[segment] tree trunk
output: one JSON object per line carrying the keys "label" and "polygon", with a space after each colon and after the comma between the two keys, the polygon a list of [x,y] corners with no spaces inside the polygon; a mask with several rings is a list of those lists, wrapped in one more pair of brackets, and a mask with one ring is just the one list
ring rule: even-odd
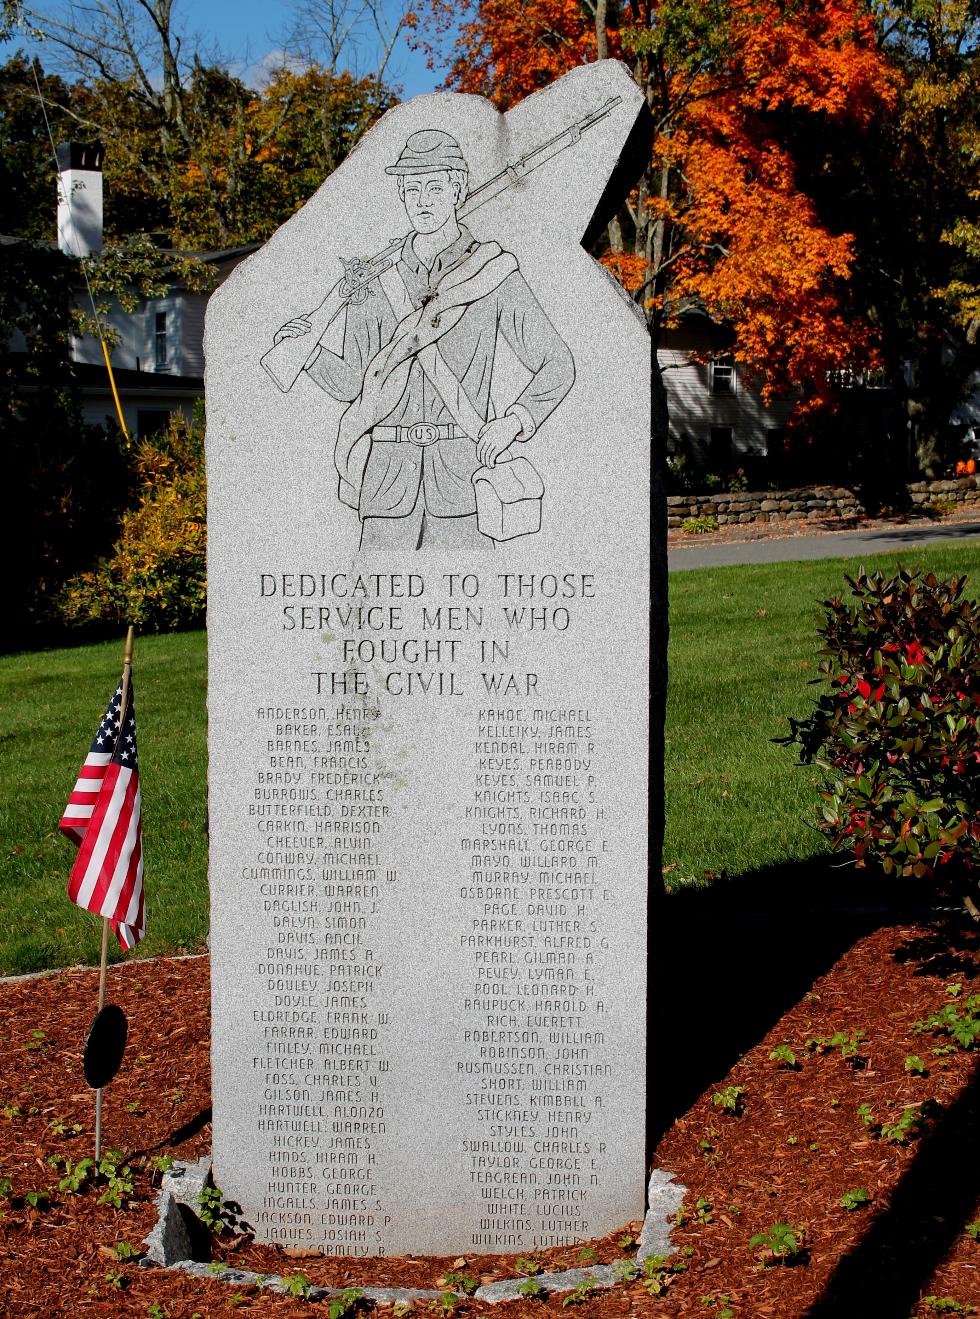
{"label": "tree trunk", "polygon": [[597,59],[608,59],[608,40],[606,20],[607,16],[607,0],[596,0],[595,15],[595,25],[597,52]]}

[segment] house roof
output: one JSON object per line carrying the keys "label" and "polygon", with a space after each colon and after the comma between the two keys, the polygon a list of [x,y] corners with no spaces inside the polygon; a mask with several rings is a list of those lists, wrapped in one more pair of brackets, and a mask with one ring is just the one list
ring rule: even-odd
{"label": "house roof", "polygon": [[[219,281],[227,276],[241,260],[258,250],[263,245],[257,241],[226,249],[197,251],[171,248],[158,244],[161,255],[194,260],[204,264],[228,268],[220,270]],[[12,246],[25,243],[55,251],[60,250],[56,239],[28,239],[18,236],[0,233],[0,246]]]}
{"label": "house roof", "polygon": [[[113,376],[121,393],[165,394],[183,397],[197,397],[203,394],[204,382],[201,376],[182,376],[160,372],[144,371],[125,368],[113,368]],[[81,363],[75,362],[74,371],[83,393],[87,395],[110,395],[109,378],[103,363]]]}

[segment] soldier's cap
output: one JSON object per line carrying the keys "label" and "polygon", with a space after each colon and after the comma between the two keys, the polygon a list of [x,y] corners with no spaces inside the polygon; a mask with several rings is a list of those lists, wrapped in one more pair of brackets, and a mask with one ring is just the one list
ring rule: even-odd
{"label": "soldier's cap", "polygon": [[460,170],[468,173],[468,167],[456,138],[441,130],[427,129],[410,134],[396,163],[386,168],[385,172],[390,175],[402,176],[437,171]]}

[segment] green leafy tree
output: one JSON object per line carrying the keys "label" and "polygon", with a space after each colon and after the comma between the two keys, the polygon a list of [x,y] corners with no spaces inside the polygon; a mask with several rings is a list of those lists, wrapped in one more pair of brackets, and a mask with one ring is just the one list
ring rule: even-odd
{"label": "green leafy tree", "polygon": [[43,36],[47,61],[64,79],[71,93],[56,106],[62,133],[105,142],[106,231],[117,236],[143,230],[164,232],[174,246],[223,248],[266,237],[296,209],[343,158],[366,127],[393,102],[378,73],[358,79],[338,69],[343,40],[328,66],[306,61],[301,72],[292,72],[287,56],[262,90],[256,91],[219,61],[208,61],[186,40],[174,0],[69,0],[61,7],[26,8],[27,21]]}
{"label": "green leafy tree", "polygon": [[206,497],[203,410],[189,423],[175,415],[162,435],[137,443],[133,456],[138,492],[137,506],[123,514],[118,538],[112,550],[95,568],[77,575],[65,584],[54,602],[59,619],[73,626],[117,629],[128,622],[146,630],[164,631],[203,624],[206,596]]}
{"label": "green leafy tree", "polygon": [[[0,67],[0,233],[41,240],[54,238],[55,222],[56,176],[51,145],[35,81],[35,72],[23,54],[18,53]],[[60,106],[70,97],[70,90],[60,78],[46,74],[39,66],[36,71],[43,96],[50,109],[53,130],[57,133],[63,121]]]}
{"label": "green leafy tree", "polygon": [[878,46],[890,65],[895,91],[895,106],[870,135],[845,134],[829,150],[827,142],[812,142],[808,180],[828,221],[844,223],[855,233],[856,262],[849,288],[852,310],[872,323],[882,359],[883,376],[896,396],[900,420],[892,445],[910,440],[917,466],[929,476],[940,476],[954,454],[950,414],[974,386],[970,379],[980,367],[980,148],[980,11],[972,0],[883,0],[874,7]]}

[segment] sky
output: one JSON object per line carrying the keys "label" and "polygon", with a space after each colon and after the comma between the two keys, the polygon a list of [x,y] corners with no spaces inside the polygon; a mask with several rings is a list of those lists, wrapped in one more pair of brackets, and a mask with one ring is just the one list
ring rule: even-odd
{"label": "sky", "polygon": [[[274,60],[282,48],[293,17],[291,7],[280,0],[193,0],[193,30],[217,40],[224,54],[236,65],[240,62],[245,73],[255,72],[271,56]],[[424,55],[409,49],[403,38],[398,42],[386,70],[387,82],[401,86],[403,97],[434,91],[440,79],[439,73],[427,69]],[[351,70],[355,72],[373,72],[372,50],[366,45],[361,56],[365,68]]]}
{"label": "sky", "polygon": [[[253,85],[261,84],[263,67],[277,62],[294,19],[292,5],[282,0],[178,0],[174,7],[175,20],[187,33],[186,50],[198,48],[206,62],[212,58],[223,62]],[[442,76],[428,69],[424,54],[410,50],[402,37],[395,48],[386,70],[387,84],[399,87],[403,98],[435,90]],[[53,52],[45,51],[43,45],[16,36],[12,42],[0,43],[0,59],[6,58],[18,48],[24,48],[37,56],[44,67],[53,66]],[[363,66],[351,71],[367,73],[375,71],[374,52],[366,42],[355,57]],[[57,4],[36,0],[35,9],[51,13]],[[384,0],[390,9],[398,0]]]}

